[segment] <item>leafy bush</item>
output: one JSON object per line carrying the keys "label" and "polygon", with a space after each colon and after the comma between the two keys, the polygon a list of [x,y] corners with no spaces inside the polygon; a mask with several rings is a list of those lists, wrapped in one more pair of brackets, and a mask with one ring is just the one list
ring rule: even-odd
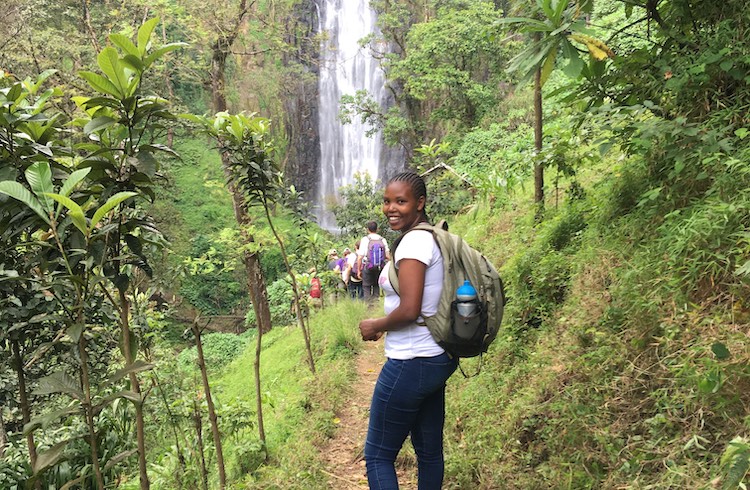
{"label": "leafy bush", "polygon": [[469,185],[458,176],[451,172],[446,171],[428,180],[427,185],[427,191],[429,204],[427,211],[434,223],[440,219],[448,219],[472,204],[474,199],[469,189]]}

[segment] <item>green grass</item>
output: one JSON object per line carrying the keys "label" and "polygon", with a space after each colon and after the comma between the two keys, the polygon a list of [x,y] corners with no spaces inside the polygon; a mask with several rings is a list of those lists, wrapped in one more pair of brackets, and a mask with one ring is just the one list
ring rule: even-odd
{"label": "green grass", "polygon": [[[264,424],[267,437],[268,462],[249,474],[238,472],[237,447],[258,437],[257,427],[246,429],[239,438],[229,438],[228,448],[230,473],[234,475],[237,488],[294,488],[325,489],[327,478],[321,471],[319,446],[336,432],[335,414],[340,408],[350,390],[351,383],[355,379],[354,358],[361,346],[357,324],[368,313],[364,305],[346,300],[314,313],[310,321],[311,337],[317,373],[314,377],[308,365],[302,333],[297,326],[277,327],[263,337],[263,348],[261,356],[261,389],[263,393]],[[228,366],[222,375],[215,382],[216,397],[220,401],[240,400],[255,405],[254,369],[255,355],[254,339],[244,353]]]}

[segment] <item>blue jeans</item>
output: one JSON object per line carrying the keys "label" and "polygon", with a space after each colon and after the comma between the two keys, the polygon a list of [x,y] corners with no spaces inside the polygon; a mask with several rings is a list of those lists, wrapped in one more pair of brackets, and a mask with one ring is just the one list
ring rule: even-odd
{"label": "blue jeans", "polygon": [[406,360],[388,359],[382,369],[376,384],[371,405],[369,425],[364,452],[370,489],[385,490],[397,490],[398,484],[395,469],[395,460],[406,438],[410,434],[418,462],[418,490],[437,490],[441,488],[444,471],[443,446],[443,432],[445,413],[445,383],[457,367],[457,361],[444,353],[435,357]]}

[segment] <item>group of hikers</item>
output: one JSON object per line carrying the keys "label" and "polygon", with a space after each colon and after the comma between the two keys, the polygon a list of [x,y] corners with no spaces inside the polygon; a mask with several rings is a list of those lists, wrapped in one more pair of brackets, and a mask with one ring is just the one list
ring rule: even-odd
{"label": "group of hikers", "polygon": [[349,247],[344,249],[341,256],[333,248],[328,255],[328,269],[339,274],[339,282],[338,289],[347,291],[352,299],[364,300],[370,304],[377,302],[380,296],[380,290],[378,282],[381,271],[386,261],[390,259],[390,253],[386,239],[378,234],[378,224],[374,221],[369,221],[366,226],[367,234],[355,244],[353,253]]}

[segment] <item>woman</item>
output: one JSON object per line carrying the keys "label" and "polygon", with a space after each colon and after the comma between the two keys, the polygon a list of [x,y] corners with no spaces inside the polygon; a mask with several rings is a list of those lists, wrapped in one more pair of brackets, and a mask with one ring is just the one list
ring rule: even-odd
{"label": "woman", "polygon": [[[385,354],[387,358],[376,383],[371,406],[369,426],[364,452],[370,489],[398,489],[398,484],[395,470],[395,459],[409,433],[418,461],[419,490],[441,489],[444,471],[443,436],[445,397],[445,383],[458,365],[433,339],[426,326],[417,325],[420,314],[431,315],[437,311],[443,280],[443,259],[431,232],[419,230],[403,235],[419,223],[426,222],[426,185],[420,176],[411,172],[403,172],[391,178],[386,185],[382,208],[391,229],[402,232],[402,236],[393,254],[393,260],[387,263],[380,276],[379,283],[385,293],[385,317],[363,320],[359,325],[363,340],[376,341],[385,334]],[[388,267],[395,266],[398,271],[401,295],[397,295],[388,280]]]}

